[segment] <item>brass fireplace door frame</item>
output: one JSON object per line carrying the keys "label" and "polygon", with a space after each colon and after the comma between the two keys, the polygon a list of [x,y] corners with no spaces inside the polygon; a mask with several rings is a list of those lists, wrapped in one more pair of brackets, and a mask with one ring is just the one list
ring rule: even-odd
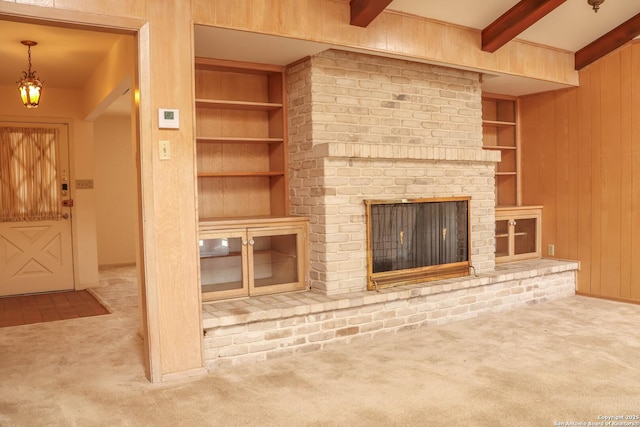
{"label": "brass fireplace door frame", "polygon": [[[376,290],[396,286],[420,283],[450,278],[468,276],[471,264],[470,219],[470,203],[471,197],[449,197],[447,198],[424,198],[381,200],[365,200],[367,235],[367,290]],[[467,201],[467,260],[465,261],[408,269],[374,273],[373,268],[372,216],[371,209],[372,205],[387,204],[415,203],[452,202]],[[402,233],[399,238],[403,238]]]}

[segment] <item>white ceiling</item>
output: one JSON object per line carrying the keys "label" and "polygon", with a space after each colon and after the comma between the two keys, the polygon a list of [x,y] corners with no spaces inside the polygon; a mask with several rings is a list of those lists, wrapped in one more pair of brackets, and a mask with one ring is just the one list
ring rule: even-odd
{"label": "white ceiling", "polygon": [[[79,89],[85,85],[92,72],[121,35],[107,32],[91,31],[0,20],[0,85],[14,85],[27,67],[27,49],[19,42],[24,39],[37,41],[38,45],[32,48],[32,68],[45,83],[44,96],[48,87]],[[568,0],[517,37],[524,40],[574,52],[640,12],[640,0],[606,0],[598,13],[594,13],[586,0]],[[195,51],[196,55],[285,65],[305,56],[333,47],[325,44],[209,27],[196,26],[195,32],[196,42]],[[394,0],[387,9],[420,16],[480,30],[488,25],[517,3],[517,0]],[[512,76],[496,76],[483,82],[483,89],[490,92],[518,95],[556,89],[560,85]]]}
{"label": "white ceiling", "polygon": [[[600,37],[640,12],[640,0],[606,0],[596,14],[586,0],[568,0],[523,32],[517,38],[539,44],[574,52]],[[518,0],[393,0],[387,9],[425,17],[466,27],[482,30],[519,2]]]}

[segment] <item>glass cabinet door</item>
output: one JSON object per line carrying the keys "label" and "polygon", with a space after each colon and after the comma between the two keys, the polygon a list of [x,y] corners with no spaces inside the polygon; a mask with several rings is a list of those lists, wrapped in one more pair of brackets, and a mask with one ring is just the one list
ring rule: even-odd
{"label": "glass cabinet door", "polygon": [[239,232],[231,232],[218,235],[204,236],[199,240],[200,260],[200,278],[203,300],[225,298],[247,295],[246,260],[246,240],[245,233]]}
{"label": "glass cabinet door", "polygon": [[517,207],[496,209],[495,246],[495,255],[496,263],[523,260],[541,257],[541,223],[542,207],[531,207]]}
{"label": "glass cabinet door", "polygon": [[252,295],[305,289],[304,277],[300,273],[304,270],[301,264],[304,260],[302,249],[303,228],[295,227],[260,230],[252,229],[248,231],[249,245],[249,275],[250,279],[249,291]]}
{"label": "glass cabinet door", "polygon": [[514,255],[520,255],[534,253],[536,252],[537,220],[536,218],[521,218],[513,221],[514,223]]}
{"label": "glass cabinet door", "polygon": [[496,220],[495,239],[495,257],[502,257],[509,256],[509,222],[511,221],[504,219],[506,220]]}

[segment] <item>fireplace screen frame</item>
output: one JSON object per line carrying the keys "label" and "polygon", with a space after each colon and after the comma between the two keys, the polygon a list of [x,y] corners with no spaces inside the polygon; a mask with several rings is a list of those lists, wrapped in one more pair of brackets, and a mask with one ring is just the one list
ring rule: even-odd
{"label": "fireplace screen frame", "polygon": [[[471,197],[448,197],[444,198],[424,198],[381,200],[364,200],[366,212],[367,258],[367,290],[375,290],[395,286],[421,283],[449,278],[468,276],[471,265],[470,218],[470,203]],[[467,213],[466,260],[414,268],[399,269],[388,271],[374,272],[373,249],[373,223],[372,212],[373,206],[387,204],[441,203],[442,202],[466,202],[466,209]]]}

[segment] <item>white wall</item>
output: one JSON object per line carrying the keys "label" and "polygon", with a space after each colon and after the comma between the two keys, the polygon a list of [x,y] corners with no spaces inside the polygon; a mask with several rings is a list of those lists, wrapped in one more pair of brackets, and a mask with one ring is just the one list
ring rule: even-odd
{"label": "white wall", "polygon": [[136,262],[135,241],[137,216],[136,211],[136,185],[132,143],[131,138],[131,120],[129,116],[104,114],[94,122],[94,145],[95,153],[94,194],[96,206],[96,223],[98,254],[98,262],[99,266],[123,264],[132,264]]}

